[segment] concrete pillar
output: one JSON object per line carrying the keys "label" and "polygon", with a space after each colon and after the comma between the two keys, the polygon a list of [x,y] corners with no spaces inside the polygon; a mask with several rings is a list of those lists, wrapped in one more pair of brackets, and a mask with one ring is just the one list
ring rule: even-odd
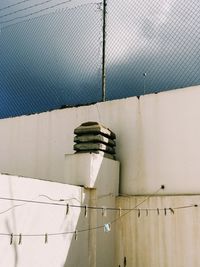
{"label": "concrete pillar", "polygon": [[[90,231],[89,232],[89,242],[88,246],[89,256],[89,267],[96,267],[96,248],[97,234],[95,229]],[[91,229],[95,227],[96,224],[97,226],[97,212],[95,209],[91,209],[89,213],[89,228],[91,228]],[[96,189],[90,189],[90,200],[89,205],[92,206],[97,206],[97,200]]]}
{"label": "concrete pillar", "polygon": [[[119,186],[119,162],[111,159],[106,158],[99,154],[91,153],[79,153],[81,154],[65,155],[65,167],[64,182],[70,184],[82,186],[90,190],[90,197],[89,204],[90,206],[107,207],[115,207],[115,198],[118,194]],[[102,217],[101,210],[93,209],[89,210],[89,228],[93,228],[98,227],[98,230],[94,229],[88,232],[89,235],[88,240],[89,267],[110,267],[114,266],[114,249],[115,245],[114,234],[114,225],[110,233],[104,233],[104,224],[111,222],[114,218],[115,212],[108,211],[106,217]]]}

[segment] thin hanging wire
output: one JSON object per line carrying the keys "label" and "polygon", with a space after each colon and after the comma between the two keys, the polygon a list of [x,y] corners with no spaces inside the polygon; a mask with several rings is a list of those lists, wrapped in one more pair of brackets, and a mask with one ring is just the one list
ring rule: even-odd
{"label": "thin hanging wire", "polygon": [[23,3],[31,1],[32,0],[25,0],[18,2],[4,7],[0,9],[0,12],[4,10],[8,9],[12,7],[17,6]]}
{"label": "thin hanging wire", "polygon": [[60,3],[55,4],[53,5],[39,10],[25,15],[20,16],[10,19],[2,21],[0,21],[0,23],[4,24],[9,23],[16,20],[25,18],[29,17],[33,15],[35,15],[44,11],[60,6],[65,4],[71,2],[71,0],[68,0],[64,1]]}
{"label": "thin hanging wire", "polygon": [[45,4],[51,2],[55,0],[46,0],[46,1],[39,3],[34,4],[21,9],[18,9],[9,13],[5,14],[0,16],[0,19],[8,16],[13,15],[22,11],[26,11],[26,10],[34,8]]}
{"label": "thin hanging wire", "polygon": [[145,202],[149,200],[149,199],[157,194],[162,190],[164,189],[162,185],[160,188],[151,195],[150,195],[147,197],[133,208],[126,212],[120,216],[119,216],[115,219],[112,221],[111,220],[111,224],[115,223],[116,222],[123,217],[127,215],[131,212],[135,210]]}

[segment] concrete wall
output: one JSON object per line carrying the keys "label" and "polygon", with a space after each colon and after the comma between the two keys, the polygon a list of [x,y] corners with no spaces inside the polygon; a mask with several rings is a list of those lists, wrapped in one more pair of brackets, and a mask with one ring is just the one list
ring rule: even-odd
{"label": "concrete wall", "polygon": [[[133,211],[122,217],[116,223],[116,259],[115,266],[126,267],[175,267],[179,266],[184,267],[195,267],[200,266],[199,247],[200,249],[200,229],[199,225],[200,219],[200,207],[193,207],[195,208],[175,209],[174,215],[168,211],[166,217],[162,210],[158,216],[156,211],[149,211],[148,216],[146,216],[146,211],[142,211],[139,219],[137,211]],[[153,197],[141,205],[140,208],[173,208],[187,205],[200,204],[200,196],[163,196],[159,197]],[[145,199],[145,197],[119,197],[117,203],[117,205],[122,208],[133,208]],[[126,257],[126,264],[124,264],[124,260]]]}
{"label": "concrete wall", "polygon": [[119,194],[119,169],[120,165],[118,161],[106,158],[99,154],[91,153],[80,153],[78,154],[66,155],[64,181],[69,184],[83,186],[87,188],[97,188],[97,196],[107,195],[111,195],[116,196]]}
{"label": "concrete wall", "polygon": [[[0,231],[0,248],[2,255],[0,262],[0,266],[5,267],[37,267],[75,267],[79,266],[88,267],[99,267],[103,266],[108,267],[114,266],[114,227],[110,233],[104,233],[103,225],[113,220],[115,215],[115,212],[107,212],[107,216],[103,217],[100,210],[88,209],[87,217],[85,217],[84,208],[70,207],[69,214],[66,216],[66,203],[73,205],[83,205],[105,207],[115,207],[115,196],[110,194],[106,195],[98,194],[96,189],[85,189],[82,187],[39,180],[5,175],[0,175],[0,213],[1,218]],[[63,206],[21,202],[16,201],[16,199],[62,204]],[[18,236],[14,236],[12,245],[10,245],[10,233]],[[74,231],[78,229],[78,240],[75,241]],[[22,233],[22,244],[19,245],[19,234]],[[45,244],[45,233],[48,233],[48,243]],[[71,232],[73,233],[56,235],[56,233],[62,233]],[[10,198],[15,200],[6,200],[1,198]],[[65,199],[66,201],[59,202],[59,199]],[[42,236],[31,236],[38,234]],[[96,230],[97,226],[102,226]],[[88,229],[94,229],[89,231]]]}
{"label": "concrete wall", "polygon": [[200,166],[199,162],[200,152],[200,128],[199,124],[200,114],[199,100],[200,96],[200,86],[143,96],[139,99],[135,97],[131,98],[100,103],[94,105],[60,110],[34,115],[2,120],[0,122],[0,171],[9,173],[61,182],[64,182],[65,154],[73,154],[73,130],[82,123],[86,121],[98,121],[113,130],[117,136],[117,158],[121,163],[121,170],[120,189],[122,193],[131,194],[149,194],[157,190],[161,184],[166,184],[165,194],[195,194],[200,192],[199,178],[200,174]]}
{"label": "concrete wall", "polygon": [[[10,243],[10,236],[1,236],[0,241],[0,249],[2,253],[0,261],[0,266],[5,267],[39,266],[43,267],[50,266],[54,267],[75,266],[81,266],[82,261],[84,266],[88,266],[88,246],[84,245],[88,243],[89,238],[88,233],[80,234],[78,244],[74,242],[74,235],[70,234],[57,236],[49,236],[47,245],[43,236],[39,237],[23,236],[23,234],[35,234],[56,233],[72,231],[79,227],[87,227],[89,221],[84,219],[79,208],[71,209],[67,217],[65,207],[28,203],[13,201],[0,200],[1,223],[0,228],[0,233],[5,233],[22,234],[22,244],[18,246],[19,237],[14,237],[12,246]],[[49,182],[26,178],[20,178],[12,176],[0,175],[0,197],[31,200],[56,203],[41,195],[45,195],[53,199],[69,199],[69,203],[78,205],[81,202],[87,201],[89,196],[89,192],[85,192],[83,188],[79,187]],[[79,253],[80,257],[76,257],[71,252],[73,246],[75,253]],[[16,206],[9,210],[12,206]],[[1,213],[7,210],[9,211]]]}
{"label": "concrete wall", "polygon": [[158,184],[166,184],[166,193],[173,194],[177,194],[200,193],[200,185],[199,181],[200,171],[200,166],[199,162],[200,154],[200,127],[199,123],[200,117],[200,107],[199,103],[200,97],[200,86],[197,87],[159,94],[146,96],[141,99],[139,108],[140,112],[140,147],[139,152],[140,163],[137,175],[132,180],[127,178],[123,189],[128,192],[128,186],[135,188],[134,193],[147,192],[153,192]]}
{"label": "concrete wall", "polygon": [[[79,185],[89,188],[96,188],[96,201],[94,201],[93,206],[104,207],[115,207],[115,198],[118,194],[119,188],[119,162],[117,161],[106,158],[99,154],[91,153],[82,153],[80,154],[66,155],[65,162],[65,167],[64,182]],[[114,261],[115,257],[114,250],[115,242],[114,244],[115,226],[112,225],[112,230],[108,233],[104,233],[102,228],[98,228],[97,232],[92,231],[93,242],[90,242],[92,252],[94,249],[96,252],[96,264],[95,266],[99,267],[103,266],[108,267],[114,266]],[[95,215],[95,210],[94,212],[93,221],[92,225],[101,226],[111,222],[115,219],[116,213],[115,211],[107,210],[107,216],[102,216],[102,209],[96,211],[96,218]]]}

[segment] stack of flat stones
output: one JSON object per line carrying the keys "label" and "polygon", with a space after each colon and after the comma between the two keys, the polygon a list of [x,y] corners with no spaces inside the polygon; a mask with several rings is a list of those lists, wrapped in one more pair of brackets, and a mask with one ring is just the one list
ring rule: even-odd
{"label": "stack of flat stones", "polygon": [[82,124],[74,130],[75,137],[74,138],[75,145],[74,146],[74,150],[78,153],[94,153],[101,154],[108,158],[115,159],[115,151],[116,141],[115,143],[116,136],[111,130],[96,122],[87,122]]}

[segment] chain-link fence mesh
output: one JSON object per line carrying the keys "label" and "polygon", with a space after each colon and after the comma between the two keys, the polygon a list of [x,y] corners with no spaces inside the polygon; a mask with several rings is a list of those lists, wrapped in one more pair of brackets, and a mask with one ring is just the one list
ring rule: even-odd
{"label": "chain-link fence mesh", "polygon": [[108,14],[107,33],[107,99],[111,99],[157,92],[200,84],[200,4],[199,0],[145,0],[141,1],[133,0],[128,1],[126,0],[108,0],[108,5],[107,10]]}
{"label": "chain-link fence mesh", "polygon": [[15,20],[10,19],[2,29],[0,39],[1,50],[0,69],[0,116],[3,117],[34,113],[59,108],[65,105],[75,105],[101,101],[101,64],[102,12],[98,3],[88,3],[80,6],[75,5],[67,9],[33,18],[23,21],[25,14],[19,18],[20,22],[15,23]]}
{"label": "chain-link fence mesh", "polygon": [[[1,27],[0,40],[0,118],[45,111],[66,106],[73,106],[101,101],[102,97],[101,85],[102,57],[102,46],[103,0],[72,0],[3,0],[0,4],[0,23]],[[133,0],[107,0],[106,37],[106,99],[108,100],[151,93],[200,84],[200,0],[145,0],[141,1]]]}

